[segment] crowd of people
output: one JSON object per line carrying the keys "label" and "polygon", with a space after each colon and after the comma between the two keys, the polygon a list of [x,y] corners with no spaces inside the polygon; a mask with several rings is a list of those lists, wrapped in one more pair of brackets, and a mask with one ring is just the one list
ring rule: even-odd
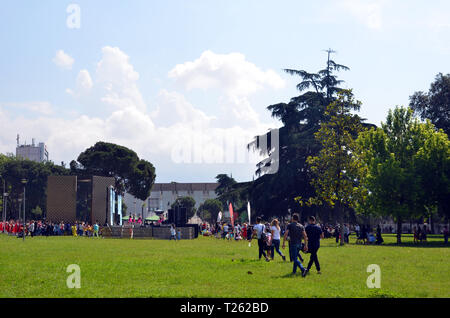
{"label": "crowd of people", "polygon": [[[77,221],[73,223],[65,222],[53,222],[38,220],[30,220],[25,225],[25,236],[74,236],[99,237],[100,227],[98,221],[91,225],[89,222]],[[324,238],[334,238],[338,243],[343,235],[344,242],[349,243],[349,236],[354,233],[356,240],[356,244],[374,244],[379,245],[383,243],[382,232],[380,225],[375,228],[368,225],[351,225],[346,223],[333,225],[327,223],[318,225]],[[257,225],[242,224],[238,222],[233,225],[227,222],[218,222],[213,225],[205,222],[200,225],[201,236],[211,236],[228,240],[251,240],[254,235],[255,228],[260,229]],[[284,258],[284,256],[280,250],[280,236],[284,235],[288,228],[289,223],[280,223],[276,218],[270,223],[261,224],[264,226],[262,234],[266,246],[261,250],[268,251],[269,256],[273,259],[275,252]],[[11,220],[7,222],[0,222],[0,233],[22,237],[24,230],[23,223],[18,220]],[[414,244],[426,242],[429,231],[425,225],[413,227]],[[170,227],[171,239],[177,240],[181,240],[181,230],[173,224]],[[128,223],[136,226],[155,225],[160,225],[160,223],[154,224],[147,224],[140,218],[129,217]],[[442,233],[444,237],[444,242],[448,243],[449,232],[447,227],[444,227]],[[306,221],[302,226],[307,227]]]}
{"label": "crowd of people", "polygon": [[[248,240],[250,243],[254,237],[258,242],[258,257],[261,261],[262,257],[268,262],[273,259],[277,253],[286,262],[286,257],[282,251],[285,247],[287,240],[289,244],[289,258],[293,265],[293,274],[296,274],[297,268],[300,268],[303,277],[307,276],[313,264],[317,268],[317,273],[321,274],[318,256],[318,251],[320,247],[320,240],[324,238],[335,238],[337,244],[341,238],[347,243],[351,234],[355,234],[356,244],[372,244],[379,245],[384,242],[382,235],[382,229],[380,225],[375,228],[365,224],[361,225],[357,224],[351,225],[347,223],[334,225],[326,224],[316,224],[315,216],[310,216],[304,224],[300,223],[298,214],[294,214],[290,223],[281,224],[277,219],[273,219],[271,223],[263,223],[260,217],[256,217],[256,225],[250,225],[246,223],[240,224],[239,222],[233,225],[226,222],[221,222],[211,226],[207,223],[201,224],[201,233],[205,236],[210,236],[227,240]],[[414,228],[414,242],[425,241],[427,232],[426,226]],[[301,251],[310,255],[309,261],[306,267],[303,266],[303,259]],[[444,238],[444,242],[448,243],[448,230],[446,226],[443,231]],[[283,244],[280,243],[283,236]]]}
{"label": "crowd of people", "polygon": [[58,222],[52,222],[37,220],[31,220],[24,224],[18,220],[11,220],[8,222],[0,222],[0,232],[19,237],[22,237],[23,235],[32,237],[37,236],[76,236],[95,237],[99,237],[99,231],[100,227],[98,222],[91,224],[87,222],[77,221],[73,223]]}
{"label": "crowd of people", "polygon": [[[381,227],[378,225],[376,229],[372,228],[368,225],[352,225],[348,224],[338,225],[322,224],[317,226],[319,226],[325,238],[335,238],[338,243],[342,235],[346,243],[349,243],[349,237],[353,232],[355,235],[357,244],[382,244],[383,242]],[[203,236],[213,236],[228,240],[248,240],[248,233],[252,233],[251,226],[246,223],[241,224],[237,222],[233,227],[230,223],[224,222],[219,222],[212,226],[205,222],[201,226],[201,232]],[[277,219],[274,220],[280,228],[282,236],[286,230],[288,223],[281,224]],[[274,224],[265,223],[266,231],[271,235],[273,235],[271,230]],[[302,225],[307,227],[307,221]]]}

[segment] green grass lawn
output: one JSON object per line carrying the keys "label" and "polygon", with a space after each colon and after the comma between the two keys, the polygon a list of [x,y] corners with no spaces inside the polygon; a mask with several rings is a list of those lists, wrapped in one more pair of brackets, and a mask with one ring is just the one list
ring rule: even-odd
{"label": "green grass lawn", "polygon": [[[333,239],[323,240],[319,254],[323,275],[317,275],[314,268],[306,278],[288,275],[292,270],[292,263],[282,261],[278,254],[271,263],[257,260],[257,242],[253,240],[251,248],[247,242],[235,242],[203,237],[195,240],[170,241],[133,239],[99,239],[79,237],[40,237],[21,239],[0,234],[0,297],[279,297],[450,297],[450,249],[442,244],[442,237],[430,237],[426,247],[412,245],[412,236],[403,236],[405,246],[395,246],[393,235],[384,235],[386,244],[382,246],[369,246],[355,245],[353,237],[349,245],[338,247]],[[69,264],[78,264],[81,269],[81,289],[69,289],[66,285],[67,274],[66,269]],[[381,289],[369,289],[366,285],[368,274],[365,270],[369,264],[378,264],[381,269]],[[303,254],[306,261],[310,257]]]}

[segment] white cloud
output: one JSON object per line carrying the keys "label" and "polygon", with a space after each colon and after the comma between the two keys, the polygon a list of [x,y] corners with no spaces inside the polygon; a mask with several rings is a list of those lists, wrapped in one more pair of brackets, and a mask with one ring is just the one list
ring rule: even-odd
{"label": "white cloud", "polygon": [[53,108],[49,102],[43,101],[32,101],[30,102],[0,102],[0,106],[11,108],[18,109],[26,110],[32,112],[45,115],[49,115],[53,113]]}
{"label": "white cloud", "polygon": [[169,73],[169,77],[174,79],[188,90],[196,88],[206,89],[215,88],[219,88],[224,90],[226,94],[236,96],[247,96],[266,87],[277,89],[284,87],[285,82],[277,73],[272,70],[263,71],[254,64],[246,60],[245,56],[241,53],[217,54],[209,50],[202,53],[200,57],[192,62],[191,61],[176,65]]}
{"label": "white cloud", "polygon": [[[102,56],[97,65],[93,80],[87,70],[83,69],[78,73],[74,90],[67,90],[76,98],[88,92],[107,104],[114,106],[101,117],[94,117],[87,115],[77,115],[67,118],[48,112],[45,117],[29,118],[19,117],[10,112],[3,112],[0,108],[0,126],[9,133],[0,135],[0,152],[13,152],[16,132],[26,136],[35,137],[47,143],[51,159],[58,163],[63,160],[67,162],[77,158],[78,154],[98,141],[114,142],[135,150],[139,156],[167,169],[176,163],[178,150],[184,149],[193,163],[237,163],[249,162],[242,157],[248,158],[246,145],[255,135],[264,133],[272,125],[261,123],[246,96],[266,86],[274,88],[280,87],[284,84],[280,77],[270,71],[262,71],[252,63],[245,61],[243,54],[219,55],[211,53],[201,54],[200,61],[216,59],[218,71],[214,71],[214,67],[207,68],[202,76],[207,77],[219,86],[209,86],[216,88],[223,86],[225,94],[219,99],[217,109],[223,109],[219,117],[204,112],[193,105],[181,93],[161,89],[153,105],[153,111],[149,112],[138,87],[139,75],[129,61],[129,57],[119,49],[107,46],[102,49]],[[193,74],[204,67],[198,66],[188,70],[178,67],[178,75],[189,85],[196,87],[200,85]],[[200,172],[206,169],[197,166]]]}
{"label": "white cloud", "polygon": [[231,122],[238,125],[256,127],[260,126],[260,120],[258,114],[252,107],[248,99],[253,94],[265,88],[278,89],[285,87],[285,82],[274,70],[262,70],[254,64],[246,60],[246,56],[240,53],[218,54],[208,50],[202,53],[198,59],[180,64],[176,65],[168,74],[169,78],[173,78],[176,82],[187,90],[198,89],[217,89],[223,93],[219,100],[219,104],[221,111],[221,123]]}
{"label": "white cloud", "polygon": [[337,2],[345,11],[347,11],[357,19],[361,23],[365,24],[368,28],[373,29],[381,29],[383,22],[382,15],[382,11],[385,1],[381,0],[345,0]]}
{"label": "white cloud", "polygon": [[135,107],[142,111],[145,111],[146,106],[138,87],[137,82],[139,78],[139,74],[135,71],[133,66],[129,63],[129,57],[117,47],[106,46],[102,48],[102,59],[98,62],[96,72],[96,82],[102,86],[104,91],[104,95],[101,101],[118,108],[122,108]]}
{"label": "white cloud", "polygon": [[72,69],[72,66],[74,62],[74,59],[63,51],[64,50],[58,50],[56,53],[55,57],[53,58],[53,62],[59,67],[62,69],[66,69],[68,70]]}
{"label": "white cloud", "polygon": [[193,125],[209,125],[216,117],[207,115],[202,111],[195,108],[192,104],[188,102],[182,94],[175,92],[170,92],[164,89],[159,92],[156,110],[151,113],[151,117],[158,126],[169,126],[178,123],[190,123]]}
{"label": "white cloud", "polygon": [[93,82],[89,73],[87,70],[83,69],[78,74],[76,81],[76,86],[75,90],[67,89],[66,92],[74,96],[79,96],[86,95],[91,90],[93,86]]}

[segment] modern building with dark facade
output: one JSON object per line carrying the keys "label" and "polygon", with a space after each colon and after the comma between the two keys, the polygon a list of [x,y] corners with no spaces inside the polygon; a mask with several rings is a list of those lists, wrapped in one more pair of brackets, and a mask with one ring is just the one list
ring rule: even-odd
{"label": "modern building with dark facade", "polygon": [[76,221],[82,221],[92,223],[99,222],[100,225],[106,224],[110,225],[121,224],[122,210],[122,197],[114,191],[114,187],[115,181],[113,177],[94,176],[87,178],[79,178],[76,176],[49,176],[47,180],[47,202],[46,217],[48,221],[57,222],[63,221],[72,223]]}

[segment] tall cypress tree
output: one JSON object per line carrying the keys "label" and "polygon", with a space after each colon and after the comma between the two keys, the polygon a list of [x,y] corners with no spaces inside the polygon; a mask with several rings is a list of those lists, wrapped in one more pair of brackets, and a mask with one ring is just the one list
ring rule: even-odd
{"label": "tall cypress tree", "polygon": [[327,57],[325,68],[315,73],[311,73],[304,70],[287,69],[283,70],[289,74],[301,77],[301,82],[297,84],[297,88],[302,94],[293,98],[287,103],[278,103],[267,107],[273,117],[281,120],[283,125],[280,131],[279,171],[275,174],[263,174],[263,170],[259,168],[256,172],[260,177],[253,182],[249,190],[249,194],[253,203],[252,207],[258,213],[267,216],[285,214],[289,208],[294,212],[298,212],[300,207],[294,199],[300,193],[306,197],[314,196],[315,192],[311,184],[311,172],[306,160],[310,156],[315,156],[322,147],[315,139],[314,134],[319,130],[321,122],[325,120],[325,112],[326,106],[336,99],[337,92],[340,90],[339,86],[343,81],[337,78],[336,72],[349,69],[348,67],[335,62],[330,58],[334,51],[330,49],[326,51]]}

